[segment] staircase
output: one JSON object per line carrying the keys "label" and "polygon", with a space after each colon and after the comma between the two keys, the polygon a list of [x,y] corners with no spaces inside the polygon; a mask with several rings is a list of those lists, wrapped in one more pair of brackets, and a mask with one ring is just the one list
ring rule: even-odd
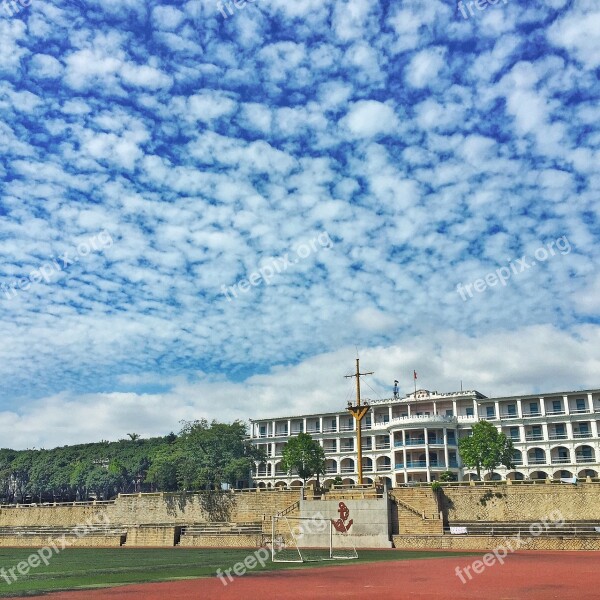
{"label": "staircase", "polygon": [[[392,516],[393,534],[406,535],[443,535],[443,522],[440,518],[435,492],[428,488],[397,488],[390,492],[390,499],[394,502],[397,514],[397,519]],[[396,522],[398,530],[396,532]]]}

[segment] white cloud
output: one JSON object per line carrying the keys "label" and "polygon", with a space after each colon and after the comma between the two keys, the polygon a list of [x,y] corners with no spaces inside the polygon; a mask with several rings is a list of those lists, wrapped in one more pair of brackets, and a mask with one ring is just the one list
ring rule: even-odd
{"label": "white cloud", "polygon": [[358,137],[371,137],[386,133],[392,133],[397,126],[398,121],[393,109],[386,104],[373,100],[361,100],[352,105],[345,119],[345,123],[351,133]]}

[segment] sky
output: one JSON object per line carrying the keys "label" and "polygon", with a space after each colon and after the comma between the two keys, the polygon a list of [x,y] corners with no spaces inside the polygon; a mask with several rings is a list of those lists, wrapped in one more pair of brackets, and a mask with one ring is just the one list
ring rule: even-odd
{"label": "sky", "polygon": [[358,352],[363,369],[376,372],[363,382],[364,397],[388,398],[395,378],[403,395],[413,390],[413,369],[419,387],[444,392],[473,388],[488,396],[600,388],[600,102],[600,5],[595,0],[483,1],[259,0],[252,2],[117,0],[0,0],[0,446],[19,449],[123,438],[129,431],[148,437],[180,430],[180,421],[204,418],[223,421],[341,410],[353,392],[350,374]]}

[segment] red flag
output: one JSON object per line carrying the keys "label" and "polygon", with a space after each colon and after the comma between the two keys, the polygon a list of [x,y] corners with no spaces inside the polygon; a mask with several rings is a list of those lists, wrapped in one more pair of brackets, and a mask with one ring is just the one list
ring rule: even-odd
{"label": "red flag", "polygon": [[418,379],[417,378],[417,374],[415,370],[413,372],[414,376],[414,380]]}

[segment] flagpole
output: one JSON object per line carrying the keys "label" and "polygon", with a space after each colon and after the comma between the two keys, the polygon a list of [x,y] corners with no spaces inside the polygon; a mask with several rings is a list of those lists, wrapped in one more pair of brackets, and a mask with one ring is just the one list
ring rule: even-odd
{"label": "flagpole", "polygon": [[415,393],[415,397],[416,399],[417,383],[417,375],[415,370],[413,370],[414,388]]}

